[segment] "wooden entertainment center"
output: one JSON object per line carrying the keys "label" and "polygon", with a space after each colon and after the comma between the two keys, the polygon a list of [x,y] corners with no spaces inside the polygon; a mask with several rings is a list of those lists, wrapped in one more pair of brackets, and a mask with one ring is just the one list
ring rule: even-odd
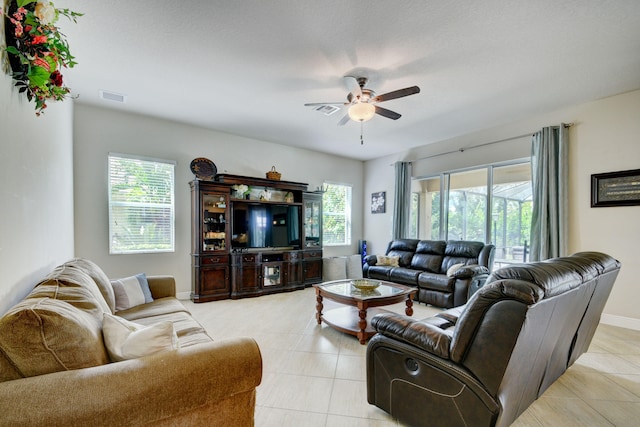
{"label": "wooden entertainment center", "polygon": [[252,297],[279,292],[298,290],[322,281],[322,193],[307,191],[308,184],[225,174],[219,174],[214,181],[196,179],[190,182],[192,210],[192,286],[191,299],[196,303],[231,298]]}

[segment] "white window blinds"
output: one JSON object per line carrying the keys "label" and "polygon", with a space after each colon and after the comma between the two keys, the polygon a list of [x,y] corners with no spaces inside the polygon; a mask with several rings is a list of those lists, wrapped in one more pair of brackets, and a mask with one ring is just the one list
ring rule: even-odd
{"label": "white window blinds", "polygon": [[110,254],[121,254],[155,252],[173,252],[175,248],[174,215],[174,176],[175,162],[110,153],[108,159],[109,235],[109,244]]}

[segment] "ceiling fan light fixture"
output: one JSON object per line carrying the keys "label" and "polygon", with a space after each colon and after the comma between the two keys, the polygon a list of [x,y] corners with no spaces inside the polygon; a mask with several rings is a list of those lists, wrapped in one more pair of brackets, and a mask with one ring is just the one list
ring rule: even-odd
{"label": "ceiling fan light fixture", "polygon": [[348,114],[351,119],[355,121],[362,122],[370,120],[375,114],[375,106],[368,103],[359,102],[353,105],[348,109]]}

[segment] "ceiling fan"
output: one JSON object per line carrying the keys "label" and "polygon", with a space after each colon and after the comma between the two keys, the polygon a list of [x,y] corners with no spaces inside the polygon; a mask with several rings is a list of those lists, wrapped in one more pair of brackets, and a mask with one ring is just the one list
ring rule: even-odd
{"label": "ceiling fan", "polygon": [[420,93],[420,88],[416,86],[409,87],[397,90],[380,95],[376,95],[372,89],[365,88],[368,78],[355,76],[344,76],[348,88],[353,88],[347,96],[347,102],[333,102],[307,103],[303,105],[312,107],[338,105],[349,105],[347,113],[338,123],[339,126],[346,124],[350,119],[361,123],[369,120],[376,114],[391,119],[396,120],[400,118],[401,114],[381,107],[374,104],[415,94]]}

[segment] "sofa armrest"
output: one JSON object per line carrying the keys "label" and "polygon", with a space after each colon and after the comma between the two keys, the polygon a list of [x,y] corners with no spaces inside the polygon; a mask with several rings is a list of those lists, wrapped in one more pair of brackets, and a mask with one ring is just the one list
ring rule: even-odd
{"label": "sofa armrest", "polygon": [[165,275],[160,276],[147,276],[147,280],[149,285],[152,296],[155,299],[166,297],[176,297],[176,288],[175,279],[173,276]]}
{"label": "sofa armrest", "polygon": [[444,359],[449,359],[450,351],[451,335],[439,327],[441,324],[448,323],[445,319],[435,318],[429,318],[419,321],[406,316],[394,313],[385,313],[374,316],[371,321],[372,326],[380,333],[390,338],[396,339],[418,347],[420,349]]}
{"label": "sofa armrest", "polygon": [[460,268],[452,275],[457,279],[467,279],[482,274],[488,274],[489,272],[488,268],[477,264],[473,264],[471,265],[467,265]]}
{"label": "sofa armrest", "polygon": [[3,424],[13,425],[48,426],[88,425],[97,426],[132,425],[169,425],[174,424],[235,426],[246,425],[253,420],[255,405],[255,388],[260,384],[262,375],[262,358],[256,342],[250,338],[235,338],[192,346],[151,356],[89,368],[59,372],[0,383],[0,412]]}
{"label": "sofa armrest", "polygon": [[377,261],[377,255],[367,255],[364,259],[365,263],[371,266],[372,266],[376,265]]}

